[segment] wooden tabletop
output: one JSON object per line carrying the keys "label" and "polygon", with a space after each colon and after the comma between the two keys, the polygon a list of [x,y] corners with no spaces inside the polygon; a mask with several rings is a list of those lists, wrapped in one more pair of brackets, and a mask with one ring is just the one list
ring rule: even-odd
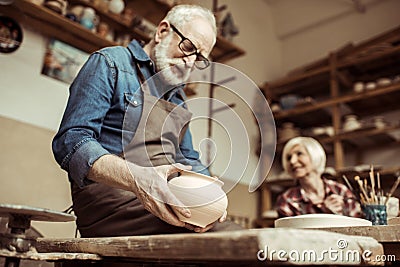
{"label": "wooden tabletop", "polygon": [[264,265],[268,262],[276,264],[307,264],[330,265],[335,264],[358,265],[368,265],[372,263],[364,260],[361,255],[369,250],[373,255],[383,254],[383,247],[378,241],[371,237],[359,236],[353,236],[337,233],[318,230],[294,229],[278,229],[268,228],[266,229],[254,229],[237,231],[196,234],[182,234],[139,236],[100,238],[86,238],[54,239],[42,238],[38,239],[37,249],[40,254],[53,253],[83,253],[99,255],[103,259],[120,259],[144,262],[188,263],[193,264],[200,263],[212,266],[222,265],[231,266],[250,266]]}
{"label": "wooden tabletop", "polygon": [[384,251],[384,258],[387,258],[386,262],[391,262],[395,261],[400,262],[400,224],[395,224],[393,225],[365,226],[357,227],[346,227],[324,228],[323,230],[337,233],[355,236],[368,236],[373,238],[383,245]]}
{"label": "wooden tabletop", "polygon": [[[381,243],[396,242],[400,242],[400,224],[396,225],[389,225],[369,226],[347,227],[343,227],[321,228],[318,230],[323,230],[343,234],[357,236],[367,236],[371,237],[375,239]],[[400,243],[399,248],[400,250]]]}

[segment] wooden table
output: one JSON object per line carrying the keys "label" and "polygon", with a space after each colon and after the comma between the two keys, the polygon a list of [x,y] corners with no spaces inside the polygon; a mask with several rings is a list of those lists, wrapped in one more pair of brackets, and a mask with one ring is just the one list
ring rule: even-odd
{"label": "wooden table", "polygon": [[384,251],[384,255],[388,256],[390,255],[394,255],[397,261],[400,261],[400,224],[393,225],[372,226],[350,227],[345,227],[325,228],[319,230],[323,230],[338,233],[355,236],[368,236],[373,238],[383,245]]}
{"label": "wooden table", "polygon": [[[280,265],[294,264],[311,265],[335,265],[339,264],[352,265],[371,265],[360,256],[367,250],[374,254],[383,254],[383,246],[372,237],[358,236],[353,236],[337,233],[318,230],[292,229],[255,229],[226,232],[195,234],[180,234],[100,238],[80,238],[60,239],[38,238],[36,248],[41,260],[46,260],[46,255],[49,255],[49,260],[54,261],[58,252],[59,256],[57,266],[93,266],[89,262],[97,262],[97,266],[233,266],[264,266],[270,263]],[[333,252],[342,257],[329,256],[328,251]],[[60,256],[67,254],[69,259]],[[117,262],[117,265],[111,265],[111,262]],[[76,259],[72,258],[75,253]]]}

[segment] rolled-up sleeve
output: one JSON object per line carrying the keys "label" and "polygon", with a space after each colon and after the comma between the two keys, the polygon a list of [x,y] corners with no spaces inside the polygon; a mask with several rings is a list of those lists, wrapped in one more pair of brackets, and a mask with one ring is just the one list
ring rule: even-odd
{"label": "rolled-up sleeve", "polygon": [[115,70],[110,62],[105,56],[98,53],[94,53],[89,58],[70,87],[70,94],[61,124],[58,132],[54,138],[52,144],[53,153],[56,160],[62,168],[68,172],[69,178],[81,186],[91,182],[86,178],[90,168],[97,159],[106,154],[111,154],[100,144],[99,140],[103,124],[104,118],[109,109],[113,93]]}
{"label": "rolled-up sleeve", "polygon": [[74,181],[81,187],[91,182],[87,179],[85,179],[89,171],[93,164],[98,158],[102,156],[110,153],[106,150],[96,141],[92,141],[88,140],[81,145],[76,151],[71,158],[69,162],[69,174]]}

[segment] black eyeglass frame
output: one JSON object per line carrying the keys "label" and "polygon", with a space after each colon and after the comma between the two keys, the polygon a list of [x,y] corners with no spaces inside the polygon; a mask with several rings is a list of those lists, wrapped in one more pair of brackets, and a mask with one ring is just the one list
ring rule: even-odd
{"label": "black eyeglass frame", "polygon": [[[196,55],[196,60],[194,64],[196,68],[201,69],[199,70],[205,69],[210,66],[210,62],[209,59],[204,56],[200,53],[199,53],[197,48],[190,39],[186,37],[172,24],[170,24],[171,27],[174,32],[177,33],[181,40],[178,45],[178,46],[183,54],[186,56]],[[189,42],[194,49],[195,51],[191,53],[186,52],[181,46],[186,40],[189,41]],[[206,66],[202,66],[195,63],[197,62],[203,62],[205,65]]]}

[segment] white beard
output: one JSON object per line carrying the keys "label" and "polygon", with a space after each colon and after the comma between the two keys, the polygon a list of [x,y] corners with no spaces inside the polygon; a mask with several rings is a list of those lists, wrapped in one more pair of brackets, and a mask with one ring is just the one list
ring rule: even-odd
{"label": "white beard", "polygon": [[159,71],[158,76],[168,85],[177,85],[185,82],[190,78],[191,69],[187,67],[185,63],[179,58],[169,58],[167,54],[173,36],[173,32],[169,33],[159,44],[155,46],[154,53],[154,60],[157,71]]}

